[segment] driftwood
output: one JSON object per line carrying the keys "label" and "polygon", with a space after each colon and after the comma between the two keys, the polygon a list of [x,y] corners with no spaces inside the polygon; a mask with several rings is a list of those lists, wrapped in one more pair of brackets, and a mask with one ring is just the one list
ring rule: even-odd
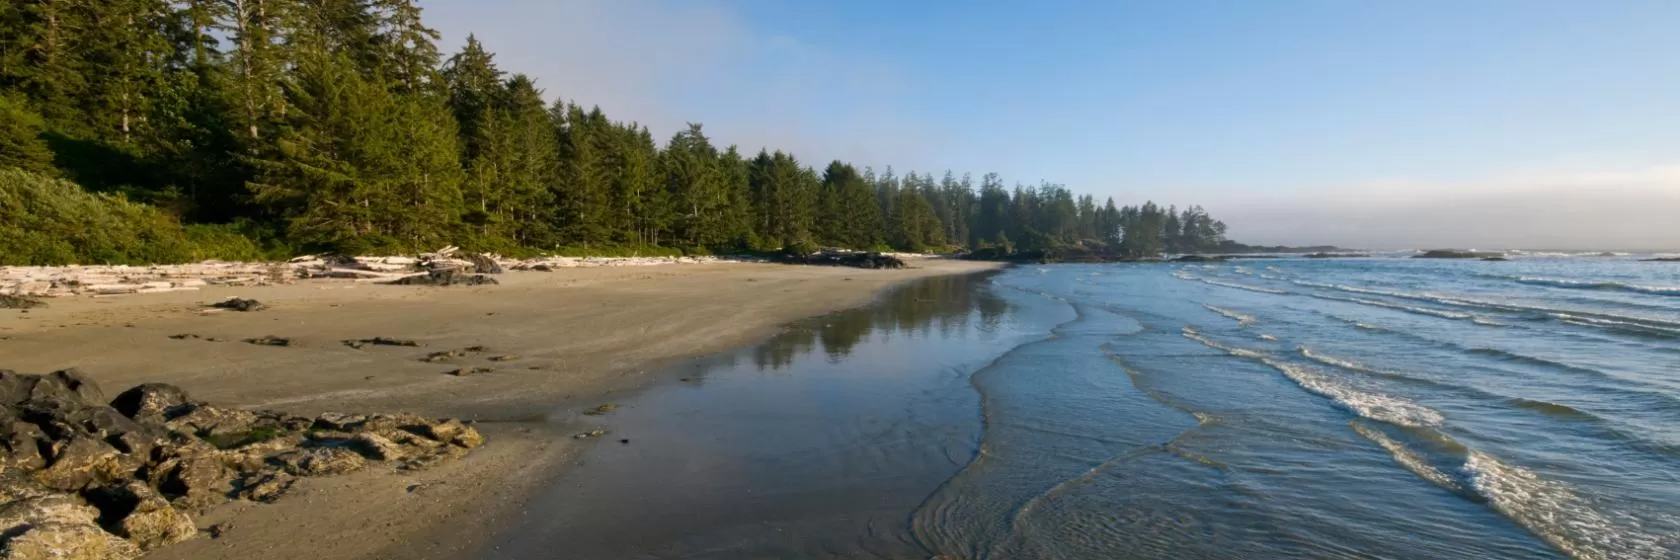
{"label": "driftwood", "polygon": [[492,254],[469,253],[451,245],[432,252],[415,255],[352,257],[325,255],[304,255],[281,262],[237,262],[207,261],[190,264],[147,266],[103,265],[82,265],[43,267],[0,267],[0,294],[44,298],[78,295],[105,297],[197,290],[206,286],[253,286],[288,283],[303,279],[329,278],[359,283],[393,283],[428,278],[436,271],[453,271],[467,275],[500,273],[505,270],[544,271],[567,268],[643,266],[737,262],[750,259],[720,259],[712,257],[542,257],[530,259],[511,259]]}

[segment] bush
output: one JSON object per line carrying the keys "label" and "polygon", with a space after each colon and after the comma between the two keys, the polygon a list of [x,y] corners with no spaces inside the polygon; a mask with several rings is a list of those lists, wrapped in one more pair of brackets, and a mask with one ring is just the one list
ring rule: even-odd
{"label": "bush", "polygon": [[215,226],[184,227],[174,218],[150,206],[134,203],[120,196],[90,193],[73,183],[12,168],[0,169],[0,265],[127,264],[136,265],[190,262],[213,258],[232,260],[260,258],[262,254],[255,244],[232,229]]}

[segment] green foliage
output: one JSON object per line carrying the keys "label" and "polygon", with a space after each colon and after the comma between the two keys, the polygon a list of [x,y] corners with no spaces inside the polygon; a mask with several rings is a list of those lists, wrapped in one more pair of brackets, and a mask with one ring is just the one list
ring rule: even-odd
{"label": "green foliage", "polygon": [[0,240],[0,265],[127,264],[176,263],[209,259],[248,260],[262,256],[250,239],[223,228],[197,226],[185,230],[178,221],[150,206],[130,202],[119,195],[93,194],[66,180],[45,177],[17,169],[0,169]]}
{"label": "green foliage", "polygon": [[45,129],[44,120],[24,105],[20,97],[15,95],[0,96],[0,167],[11,167],[46,175],[57,174],[53,164],[53,157],[45,142],[40,138]]}
{"label": "green foliage", "polygon": [[647,126],[612,120],[599,109],[561,100],[548,101],[531,77],[504,72],[475,36],[445,62],[415,0],[61,0],[0,3],[0,167],[23,175],[8,175],[3,230],[11,246],[0,248],[6,262],[171,262],[209,258],[274,258],[295,252],[396,253],[453,245],[505,254],[651,255],[837,247],[923,251],[997,243],[1007,252],[1100,243],[1136,256],[1208,250],[1224,240],[1225,227],[1200,208],[1118,207],[1049,183],[1008,187],[996,173],[981,177],[868,169],[837,160],[815,170],[785,151],[761,150],[751,157],[709,138],[698,123],[678,131],[661,147]]}

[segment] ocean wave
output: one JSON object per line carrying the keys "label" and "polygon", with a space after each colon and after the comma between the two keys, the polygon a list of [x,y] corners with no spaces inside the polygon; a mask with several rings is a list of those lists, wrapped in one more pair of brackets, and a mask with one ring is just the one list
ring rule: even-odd
{"label": "ocean wave", "polygon": [[1468,353],[1490,357],[1501,361],[1524,364],[1603,377],[1608,376],[1597,370],[1568,364],[1537,357],[1512,352],[1495,348],[1477,347],[1464,350]]}
{"label": "ocean wave", "polygon": [[1323,299],[1387,308],[1406,312],[1457,320],[1473,320],[1477,318],[1473,315],[1466,313],[1413,306],[1384,301],[1361,298],[1343,297],[1316,294],[1313,296]]}
{"label": "ocean wave", "polygon": [[1610,281],[1589,281],[1534,277],[1516,277],[1515,281],[1522,284],[1545,286],[1554,288],[1628,292],[1654,295],[1675,296],[1680,296],[1680,286],[1652,286],[1632,284]]}
{"label": "ocean wave", "polygon": [[1254,323],[1257,320],[1252,316],[1221,308],[1206,304],[1202,306],[1211,311],[1236,321],[1241,325],[1246,326]]}
{"label": "ocean wave", "polygon": [[1211,285],[1277,295],[1288,295],[1289,292],[1281,290],[1243,284],[1231,283],[1212,280],[1201,278],[1200,281]]}
{"label": "ocean wave", "polygon": [[[1670,558],[1679,543],[1674,533],[1650,533],[1642,529],[1647,523],[1626,513],[1602,509],[1595,503],[1577,493],[1573,487],[1565,482],[1549,479],[1522,467],[1506,464],[1485,453],[1471,450],[1463,467],[1472,489],[1484,497],[1499,512],[1572,557],[1583,559]],[[1678,521],[1664,517],[1662,524],[1673,527]]]}
{"label": "ocean wave", "polygon": [[1518,397],[1514,397],[1507,401],[1512,407],[1535,411],[1546,415],[1560,418],[1580,420],[1600,420],[1597,416],[1563,404],[1539,400],[1535,400]]}
{"label": "ocean wave", "polygon": [[1261,361],[1279,371],[1304,389],[1329,399],[1361,417],[1398,426],[1417,428],[1440,425],[1445,420],[1440,412],[1406,398],[1361,389],[1345,380],[1304,365],[1290,363],[1262,357]]}
{"label": "ocean wave", "polygon": [[1232,355],[1247,358],[1264,358],[1266,354],[1262,352],[1226,345],[1213,340],[1206,337],[1194,329],[1189,327],[1182,328],[1182,335],[1187,338],[1199,342],[1208,347],[1224,351]]}
{"label": "ocean wave", "polygon": [[1421,454],[1388,436],[1378,429],[1357,421],[1349,423],[1357,434],[1377,444],[1390,453],[1393,458],[1404,467],[1431,483],[1455,493],[1463,494],[1467,491],[1456,477],[1434,466]]}

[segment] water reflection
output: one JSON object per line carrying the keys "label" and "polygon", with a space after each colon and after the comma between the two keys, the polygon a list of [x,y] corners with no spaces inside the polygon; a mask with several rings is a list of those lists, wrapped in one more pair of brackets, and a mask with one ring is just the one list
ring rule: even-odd
{"label": "water reflection", "polygon": [[976,285],[989,282],[990,274],[939,277],[918,281],[894,290],[873,305],[844,311],[790,326],[752,350],[754,363],[760,370],[778,371],[788,367],[796,357],[816,351],[819,346],[831,363],[837,363],[849,356],[859,344],[870,341],[886,342],[896,335],[912,339],[931,337],[936,331],[940,339],[947,340],[964,333],[972,321],[978,320],[977,330],[993,333],[1008,310],[1008,303],[988,291],[974,289]]}
{"label": "water reflection", "polygon": [[1033,319],[1033,308],[1004,302],[987,288],[989,276],[954,276],[914,281],[884,295],[871,306],[802,321],[749,349],[683,364],[679,373],[687,382],[656,387],[626,401],[611,415],[582,418],[611,432],[605,443],[592,445],[577,465],[534,499],[524,521],[494,540],[485,558],[551,558],[557,550],[569,558],[750,558],[835,557],[927,558],[928,553],[911,532],[908,520],[920,504],[973,457],[981,432],[979,396],[969,383],[969,374],[1020,343],[1047,337],[1051,323]]}

